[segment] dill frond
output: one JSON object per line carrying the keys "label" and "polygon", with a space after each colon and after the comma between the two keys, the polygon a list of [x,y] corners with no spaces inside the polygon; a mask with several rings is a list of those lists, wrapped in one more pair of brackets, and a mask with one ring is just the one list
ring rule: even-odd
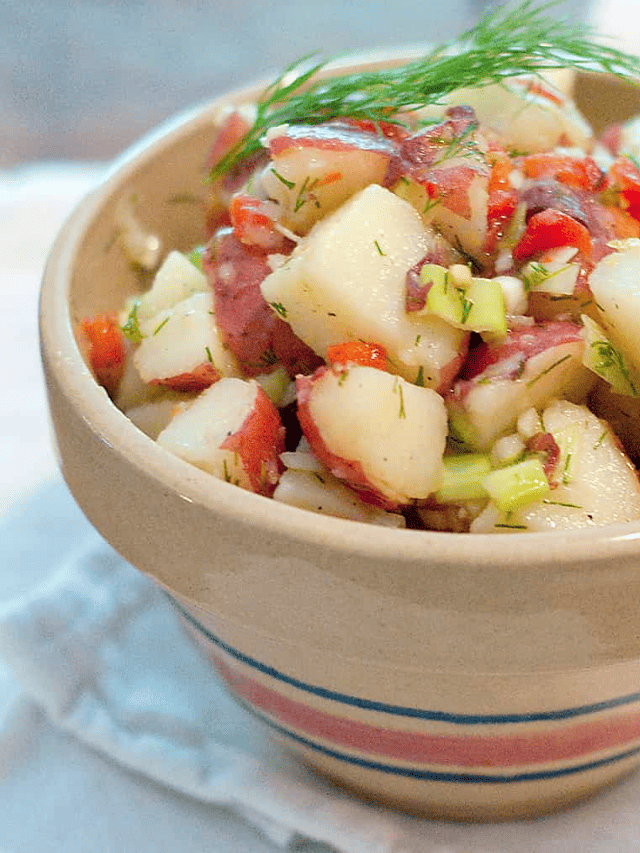
{"label": "dill frond", "polygon": [[254,124],[246,134],[211,171],[210,180],[218,179],[243,159],[260,149],[262,137],[269,128],[284,124],[316,124],[332,119],[347,117],[364,120],[402,123],[402,113],[437,103],[459,88],[485,86],[518,75],[534,74],[559,66],[613,74],[622,77],[640,79],[640,58],[593,41],[590,27],[560,19],[547,13],[557,2],[538,3],[525,0],[516,6],[502,6],[491,12],[458,38],[404,65],[342,74],[324,79],[316,79],[328,63],[321,61],[309,64],[311,57],[307,56],[291,64],[262,94],[258,101]]}

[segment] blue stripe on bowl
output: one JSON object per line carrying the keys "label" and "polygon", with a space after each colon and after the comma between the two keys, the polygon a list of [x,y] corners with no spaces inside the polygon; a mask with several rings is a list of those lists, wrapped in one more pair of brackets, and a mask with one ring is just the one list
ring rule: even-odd
{"label": "blue stripe on bowl", "polygon": [[423,781],[468,784],[508,784],[546,780],[574,775],[607,766],[639,754],[640,746],[633,747],[618,754],[579,764],[552,769],[493,774],[428,770],[420,768],[388,764],[337,751],[302,736],[275,722],[252,706],[238,698],[234,697],[242,707],[259,720],[284,737],[333,759],[370,770],[393,775],[417,779]]}
{"label": "blue stripe on bowl", "polygon": [[318,697],[366,710],[402,717],[450,723],[460,725],[483,725],[529,723],[539,721],[564,720],[608,710],[627,705],[640,701],[640,691],[610,700],[579,706],[550,711],[533,712],[524,714],[492,714],[488,715],[460,714],[395,705],[362,698],[312,685],[290,676],[241,652],[223,641],[204,626],[165,590],[165,595],[181,616],[209,641],[235,659],[247,666],[276,680]]}

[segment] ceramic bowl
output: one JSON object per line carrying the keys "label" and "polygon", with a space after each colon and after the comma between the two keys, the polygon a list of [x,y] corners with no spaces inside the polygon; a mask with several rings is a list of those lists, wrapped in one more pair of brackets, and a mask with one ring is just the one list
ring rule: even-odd
{"label": "ceramic bowl", "polygon": [[[466,820],[495,820],[529,815],[563,807],[590,794],[632,770],[640,760],[640,523],[552,534],[470,535],[388,529],[317,515],[251,494],[210,476],[162,450],[115,408],[86,367],[74,334],[82,317],[119,308],[139,284],[116,239],[117,205],[135,196],[144,226],[161,236],[164,246],[186,250],[200,242],[207,194],[201,175],[220,104],[250,99],[261,89],[250,87],[183,116],[130,151],[75,211],[57,238],[45,273],[41,303],[41,342],[51,414],[62,471],[75,499],[101,534],[136,568],[156,579],[232,694],[274,735],[321,773],[369,798],[423,814]],[[578,82],[578,103],[598,127],[640,109],[637,93],[608,78],[583,77]]]}

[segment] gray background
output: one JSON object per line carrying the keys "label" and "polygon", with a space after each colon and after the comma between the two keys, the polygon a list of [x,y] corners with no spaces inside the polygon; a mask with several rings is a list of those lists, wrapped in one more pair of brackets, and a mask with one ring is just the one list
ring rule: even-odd
{"label": "gray background", "polygon": [[[263,76],[312,51],[331,56],[355,49],[449,39],[475,22],[488,5],[478,0],[307,0],[165,0],[4,0],[0,4],[0,29],[4,36],[0,48],[0,167],[41,159],[101,159],[113,157],[138,136],[174,112],[215,95],[232,86]],[[563,6],[572,13],[587,6],[571,0]]]}

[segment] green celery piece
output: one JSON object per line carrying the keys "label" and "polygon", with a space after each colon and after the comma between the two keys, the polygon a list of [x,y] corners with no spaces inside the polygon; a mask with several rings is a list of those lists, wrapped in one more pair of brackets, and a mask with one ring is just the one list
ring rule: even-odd
{"label": "green celery piece", "polygon": [[506,308],[503,289],[498,282],[490,279],[480,278],[473,278],[470,286],[466,292],[466,298],[471,304],[464,327],[471,331],[480,332],[491,332],[500,335],[507,335]]}
{"label": "green celery piece", "polygon": [[465,453],[443,457],[443,479],[440,487],[435,494],[436,500],[440,503],[453,503],[461,501],[487,498],[487,492],[482,484],[484,479],[490,472],[492,468],[488,455],[479,453]]}
{"label": "green celery piece", "polygon": [[506,335],[507,329],[505,300],[502,288],[498,281],[482,278],[472,278],[468,287],[455,286],[446,268],[433,264],[425,264],[421,271],[421,281],[426,284],[431,283],[427,296],[424,312],[435,315],[454,326],[469,331],[494,333],[498,335]]}
{"label": "green celery piece", "polygon": [[202,255],[204,248],[202,245],[193,249],[188,255],[188,259],[200,272],[204,272],[202,262]]}
{"label": "green celery piece", "polygon": [[427,295],[424,312],[438,316],[452,324],[458,324],[462,321],[463,307],[458,290],[450,286],[448,272],[444,267],[434,264],[427,263],[422,268],[420,272],[421,281],[426,285],[430,285]]}
{"label": "green celery piece", "polygon": [[502,468],[494,470],[485,477],[482,483],[492,500],[501,511],[508,512],[518,509],[528,504],[542,499],[550,492],[550,486],[539,457],[532,456],[522,461]]}

